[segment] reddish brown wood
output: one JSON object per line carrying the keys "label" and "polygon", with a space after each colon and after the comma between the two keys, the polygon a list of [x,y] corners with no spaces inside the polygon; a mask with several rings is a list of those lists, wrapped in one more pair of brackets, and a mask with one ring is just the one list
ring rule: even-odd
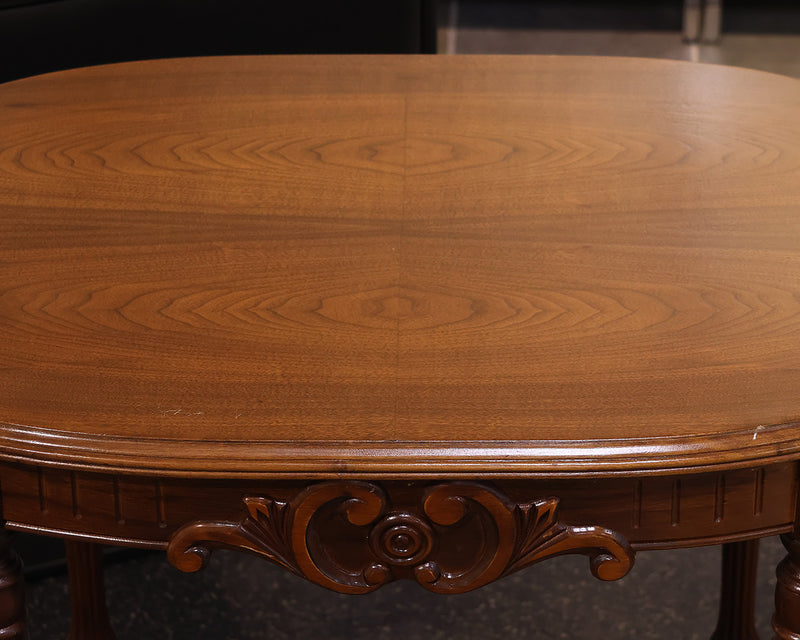
{"label": "reddish brown wood", "polygon": [[793,126],[800,82],[761,72],[672,61],[567,57],[432,57],[247,57],[152,61],[69,71],[5,84],[0,90],[0,283],[0,389],[0,450],[7,459],[59,461],[155,475],[298,474],[472,474],[657,472],[756,466],[800,457],[800,355],[797,350],[800,221],[792,205],[800,199],[800,132]]}
{"label": "reddish brown wood", "polygon": [[27,637],[24,590],[21,560],[13,549],[10,536],[4,529],[0,528],[0,637],[5,638],[23,640]]}
{"label": "reddish brown wood", "polygon": [[[795,125],[800,83],[766,73],[667,61],[544,57],[246,57],[152,61],[63,72],[0,86],[0,474],[3,517],[10,528],[169,550],[176,564],[202,560],[203,549],[222,543],[256,552],[332,589],[364,591],[394,577],[414,577],[435,591],[464,591],[561,550],[615,557],[598,568],[627,569],[631,550],[730,542],[791,530],[797,518],[797,461],[800,456],[800,297],[800,130]],[[780,638],[798,638],[798,558],[791,542],[789,559],[780,567],[775,624]],[[101,592],[97,551],[77,546],[77,599],[87,621],[102,619],[87,603]],[[439,543],[445,534],[463,535],[467,546]],[[461,548],[473,550],[445,561],[438,554]],[[747,600],[746,585],[722,602]]]}
{"label": "reddish brown wood", "polygon": [[722,549],[722,580],[718,623],[711,640],[759,640],[755,627],[755,618],[754,614],[758,558],[758,540],[746,540],[748,541],[725,543]]}
{"label": "reddish brown wood", "polygon": [[[749,469],[715,473],[681,475],[678,510],[673,508],[675,478],[657,476],[600,478],[588,482],[582,479],[493,480],[493,485],[517,504],[530,503],[547,496],[559,497],[559,517],[569,523],[589,523],[618,532],[637,549],[716,544],[732,539],[790,531],[794,523],[797,468],[792,462],[755,470]],[[115,543],[163,548],[176,530],[193,521],[238,521],[247,514],[242,495],[267,496],[288,503],[314,481],[216,480],[114,476],[99,472],[76,472],[77,504],[73,504],[71,474],[58,469],[40,469],[19,465],[2,465],[0,469],[4,511],[10,528],[31,530],[39,533],[74,532]],[[413,481],[381,480],[375,482],[391,495],[403,491],[402,502],[418,504],[431,479]],[[718,507],[720,478],[725,478],[724,508],[721,514]]]}
{"label": "reddish brown wood", "polygon": [[110,624],[106,602],[103,569],[102,546],[79,540],[65,540],[68,567],[72,616],[68,640],[114,640],[115,636]]}
{"label": "reddish brown wood", "polygon": [[792,534],[784,534],[781,539],[788,552],[787,556],[779,565],[777,569],[777,581],[775,593],[775,613],[773,617],[772,624],[775,633],[774,640],[797,640],[800,636],[800,541]]}
{"label": "reddish brown wood", "polygon": [[[413,579],[426,588],[437,593],[463,593],[548,557],[579,552],[590,557],[593,575],[606,581],[622,578],[633,565],[634,553],[629,543],[617,533],[588,523],[581,526],[566,525],[557,519],[558,498],[550,497],[519,505],[489,485],[459,481],[419,487],[416,506],[402,501],[403,493],[390,495],[380,486],[369,482],[322,482],[308,487],[288,503],[268,496],[250,496],[243,498],[249,514],[238,522],[195,522],[180,528],[171,538],[167,551],[171,563],[183,571],[196,571],[204,566],[212,550],[221,547],[252,552],[330,589],[344,593],[367,593],[397,578]],[[471,551],[454,558],[452,551],[464,538],[482,542]]]}

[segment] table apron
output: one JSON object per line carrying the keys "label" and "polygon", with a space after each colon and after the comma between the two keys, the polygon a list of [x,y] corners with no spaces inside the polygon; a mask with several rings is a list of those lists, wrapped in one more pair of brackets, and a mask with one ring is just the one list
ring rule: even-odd
{"label": "table apron", "polygon": [[[521,505],[548,498],[558,499],[558,521],[569,525],[602,527],[620,534],[635,548],[663,548],[715,544],[724,541],[790,531],[796,516],[798,473],[796,462],[759,468],[670,476],[639,476],[632,478],[506,480],[468,483],[488,487],[504,496],[510,504]],[[250,481],[190,480],[105,474],[17,464],[4,464],[0,469],[3,517],[9,529],[36,531],[46,535],[70,536],[129,546],[165,547],[176,530],[194,522],[238,522],[247,513],[246,496],[288,501],[308,487],[324,483],[304,481]],[[388,510],[396,503],[405,509],[418,510],[425,490],[448,482],[425,479],[409,481],[369,481],[389,496]]]}

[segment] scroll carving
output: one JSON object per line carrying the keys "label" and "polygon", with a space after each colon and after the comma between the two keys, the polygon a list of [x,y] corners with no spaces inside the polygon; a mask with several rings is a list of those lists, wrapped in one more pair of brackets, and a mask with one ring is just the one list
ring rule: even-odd
{"label": "scroll carving", "polygon": [[169,562],[184,572],[194,572],[205,566],[214,548],[227,548],[247,551],[265,558],[297,574],[302,575],[294,560],[291,550],[290,537],[291,520],[287,517],[288,504],[265,497],[245,497],[244,501],[249,515],[240,522],[198,522],[182,527],[172,537],[167,551]]}
{"label": "scroll carving", "polygon": [[414,579],[425,588],[438,593],[459,593],[471,590],[548,557],[576,552],[589,556],[592,573],[602,580],[615,580],[627,574],[635,559],[630,545],[617,533],[597,526],[570,527],[557,520],[558,498],[551,497],[520,505],[487,484],[452,482],[422,487],[407,495],[390,496],[377,484],[362,482],[324,482],[308,487],[286,503],[266,497],[245,497],[247,515],[239,522],[197,522],[185,526],[174,533],[168,548],[169,561],[183,571],[196,571],[205,565],[213,549],[222,547],[250,551],[334,591],[346,593],[366,593],[394,579]]}

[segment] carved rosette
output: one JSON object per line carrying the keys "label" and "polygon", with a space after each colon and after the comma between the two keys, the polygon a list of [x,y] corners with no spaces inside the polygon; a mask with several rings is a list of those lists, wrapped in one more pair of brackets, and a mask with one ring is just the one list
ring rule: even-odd
{"label": "carved rosette", "polygon": [[398,497],[391,500],[379,485],[363,482],[324,482],[308,487],[287,503],[264,497],[246,497],[247,516],[238,522],[200,522],[189,524],[175,532],[167,549],[170,562],[183,571],[195,571],[204,566],[214,548],[232,548],[252,552],[330,589],[345,593],[366,593],[394,579],[413,579],[429,590],[442,593],[466,592],[548,557],[575,552],[589,556],[592,573],[602,580],[615,580],[627,574],[635,559],[630,545],[617,533],[595,526],[572,527],[557,521],[558,499],[552,497],[525,504],[515,503],[489,485],[465,482],[452,482],[433,485],[416,492],[414,498]]}

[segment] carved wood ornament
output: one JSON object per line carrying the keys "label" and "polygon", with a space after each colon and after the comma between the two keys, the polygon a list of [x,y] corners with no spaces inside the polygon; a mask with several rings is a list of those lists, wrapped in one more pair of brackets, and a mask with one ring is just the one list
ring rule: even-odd
{"label": "carved wood ornament", "polygon": [[178,529],[169,542],[168,559],[178,569],[189,572],[202,569],[214,548],[229,548],[252,552],[318,584],[342,593],[367,593],[394,579],[413,579],[432,592],[459,593],[474,589],[545,558],[570,553],[589,555],[592,573],[603,581],[622,578],[633,565],[634,553],[627,541],[617,533],[597,526],[569,526],[557,521],[558,498],[550,497],[524,504],[516,503],[490,486],[476,483],[456,482],[431,485],[413,499],[391,499],[381,487],[371,482],[322,482],[307,488],[287,503],[264,496],[245,496],[248,515],[238,522],[195,522]]}

